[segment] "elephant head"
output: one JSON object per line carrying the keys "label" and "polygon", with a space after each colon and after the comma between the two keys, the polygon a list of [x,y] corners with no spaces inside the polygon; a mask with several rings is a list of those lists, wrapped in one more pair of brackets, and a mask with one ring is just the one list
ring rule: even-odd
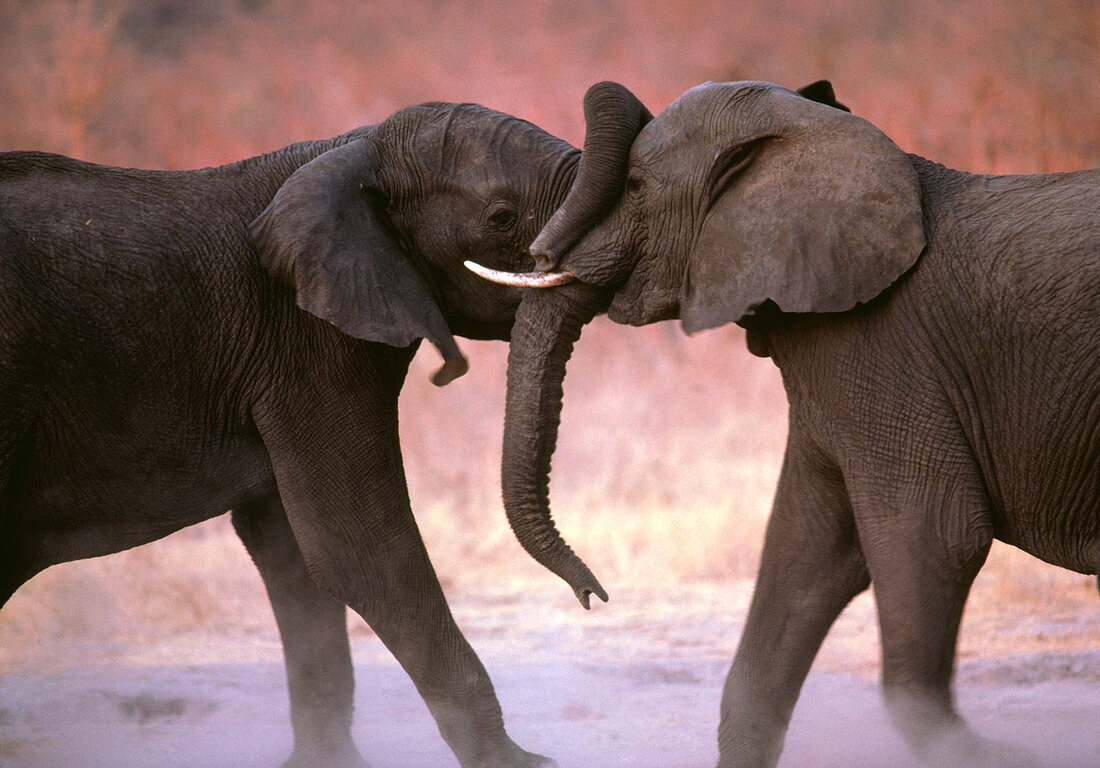
{"label": "elephant head", "polygon": [[437,347],[445,362],[432,381],[440,386],[467,372],[467,363],[451,334],[482,339],[508,339],[522,292],[517,289],[488,284],[461,267],[464,260],[477,258],[506,271],[531,268],[527,245],[568,193],[577,170],[579,150],[524,121],[476,105],[429,103],[400,110],[384,122],[346,134],[289,175],[250,228],[263,266],[276,278],[294,289],[298,306],[355,337],[403,348],[424,337]]}
{"label": "elephant head", "polygon": [[[820,81],[797,91],[761,82],[707,83],[688,91],[648,123],[621,121],[618,136],[589,128],[577,181],[569,196],[531,247],[542,277],[524,284],[550,287],[528,290],[520,307],[510,349],[502,479],[506,509],[517,537],[530,550],[552,540],[547,491],[550,460],[554,449],[565,361],[582,325],[605,308],[614,322],[637,325],[680,317],[686,333],[749,319],[764,310],[791,313],[843,312],[874,298],[913,266],[924,248],[919,182],[908,157],[881,132],[836,101],[830,84]],[[585,164],[598,157],[610,181],[594,191],[583,187]],[[512,281],[508,275],[492,274],[490,279]]]}

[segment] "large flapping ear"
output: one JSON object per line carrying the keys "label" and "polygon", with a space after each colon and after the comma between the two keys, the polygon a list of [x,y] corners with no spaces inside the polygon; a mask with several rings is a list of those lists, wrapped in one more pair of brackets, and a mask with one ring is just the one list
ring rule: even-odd
{"label": "large flapping ear", "polygon": [[[737,138],[716,153],[704,194],[702,222],[691,251],[680,302],[683,327],[689,333],[743,319],[770,299],[784,312],[842,312],[877,296],[914,265],[925,245],[918,177],[905,153],[866,120],[785,89],[774,87],[762,90],[754,99],[734,101],[740,112],[728,122],[739,127]],[[830,91],[817,84],[808,87],[813,95],[836,102]],[[744,126],[758,124],[758,131],[746,138]]]}
{"label": "large flapping ear", "polygon": [[378,155],[373,142],[361,138],[329,150],[298,169],[286,180],[262,214],[249,226],[263,265],[273,276],[295,288],[298,306],[336,326],[345,333],[358,338],[404,348],[419,338],[426,338],[438,348],[445,363],[431,380],[440,386],[465,373],[469,366],[457,345],[426,280],[388,234],[376,206]]}

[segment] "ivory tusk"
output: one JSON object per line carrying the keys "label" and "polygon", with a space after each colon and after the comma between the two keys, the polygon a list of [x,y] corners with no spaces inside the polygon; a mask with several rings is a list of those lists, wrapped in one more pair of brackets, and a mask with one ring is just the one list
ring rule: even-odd
{"label": "ivory tusk", "polygon": [[562,271],[543,273],[538,272],[524,273],[513,273],[491,269],[471,261],[465,261],[464,265],[473,272],[483,278],[496,283],[517,287],[540,288],[548,288],[563,285],[574,280],[575,276],[566,271]]}

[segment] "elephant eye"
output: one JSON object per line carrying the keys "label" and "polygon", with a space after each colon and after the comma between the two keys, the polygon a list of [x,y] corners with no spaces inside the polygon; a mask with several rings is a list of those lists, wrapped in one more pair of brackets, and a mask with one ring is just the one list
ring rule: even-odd
{"label": "elephant eye", "polygon": [[509,206],[499,206],[490,212],[488,216],[488,222],[491,227],[498,231],[506,231],[512,229],[518,218],[517,212]]}
{"label": "elephant eye", "polygon": [[628,176],[626,188],[629,195],[634,196],[641,194],[645,187],[645,178],[639,173],[635,172],[631,172]]}

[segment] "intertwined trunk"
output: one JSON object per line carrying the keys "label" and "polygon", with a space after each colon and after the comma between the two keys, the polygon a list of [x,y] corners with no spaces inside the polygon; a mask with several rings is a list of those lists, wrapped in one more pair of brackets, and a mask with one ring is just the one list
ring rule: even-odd
{"label": "intertwined trunk", "polygon": [[[517,315],[510,344],[502,472],[503,497],[509,522],[521,545],[539,562],[566,581],[586,609],[593,593],[606,601],[608,596],[590,571],[562,539],[550,516],[548,492],[550,463],[556,445],[562,402],[562,385],[567,361],[583,326],[610,304],[614,286],[595,286],[580,280],[557,288],[527,289]],[[548,272],[561,265],[568,271],[568,250],[613,208],[624,188],[630,147],[635,137],[651,117],[643,105],[624,87],[607,82],[594,85],[585,96],[586,140],[575,182],[564,202],[531,246],[537,269]]]}
{"label": "intertwined trunk", "polygon": [[609,292],[576,283],[554,291],[528,290],[520,307],[513,330],[508,363],[508,384],[503,445],[502,486],[504,503],[509,523],[521,544],[536,560],[568,583],[584,607],[588,608],[591,593],[607,601],[607,594],[591,572],[562,539],[551,520],[548,493],[550,465],[556,443],[562,405],[562,384],[568,359],[584,325],[606,306],[610,299]]}
{"label": "intertwined trunk", "polygon": [[586,133],[583,152],[575,183],[561,206],[549,220],[530,247],[539,271],[549,271],[558,266],[562,258],[586,231],[598,223],[617,202],[623,190],[630,147],[637,134],[653,117],[632,93],[615,82],[600,82],[590,87],[584,98]]}

